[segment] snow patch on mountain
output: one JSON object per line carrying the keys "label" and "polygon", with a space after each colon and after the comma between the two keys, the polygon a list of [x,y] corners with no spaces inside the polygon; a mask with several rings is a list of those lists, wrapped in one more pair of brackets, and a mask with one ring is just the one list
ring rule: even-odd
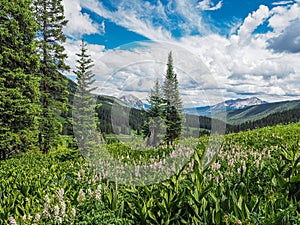
{"label": "snow patch on mountain", "polygon": [[133,108],[140,109],[144,108],[144,104],[140,99],[135,96],[131,94],[127,94],[129,95],[124,95],[119,99],[129,106]]}

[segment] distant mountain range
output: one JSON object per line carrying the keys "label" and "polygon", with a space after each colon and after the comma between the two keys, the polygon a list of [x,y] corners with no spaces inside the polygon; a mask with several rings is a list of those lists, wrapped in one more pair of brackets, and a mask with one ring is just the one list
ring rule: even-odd
{"label": "distant mountain range", "polygon": [[211,116],[222,111],[226,111],[249,108],[250,106],[257,105],[266,104],[267,102],[260,99],[256,97],[252,97],[250,98],[240,99],[240,98],[232,100],[227,100],[223,102],[216,104],[217,105],[199,107],[189,108],[185,108],[184,110],[186,114],[196,115],[201,116]]}
{"label": "distant mountain range", "polygon": [[[253,129],[257,127],[261,127],[271,125],[275,125],[279,123],[287,123],[300,121],[300,100],[278,102],[270,103],[263,101],[256,97],[249,98],[229,100],[210,106],[190,108],[185,108],[186,117],[186,121],[189,127],[190,127],[189,132],[194,132],[197,127],[207,132],[210,128],[212,118],[213,119],[218,120],[222,120],[226,123],[227,131],[230,132],[236,132],[248,129]],[[98,110],[98,112],[101,130],[105,133],[118,132],[127,134],[131,131],[127,129],[129,123],[132,129],[139,133],[142,125],[145,118],[141,110],[149,108],[149,104],[144,102],[132,95],[125,95],[120,98],[118,98],[111,96],[99,95],[97,96],[98,102],[101,106]],[[76,85],[73,81],[69,80],[68,86],[69,94],[69,104],[72,105],[74,93],[76,92]],[[64,125],[64,133],[68,134],[72,134],[72,128],[67,119],[62,117],[62,121]],[[65,116],[69,117],[73,116],[71,111]]]}
{"label": "distant mountain range", "polygon": [[[210,117],[221,120],[225,121],[229,124],[241,124],[250,121],[259,120],[268,116],[275,113],[279,113],[290,110],[298,109],[298,107],[300,111],[300,100],[269,103],[260,99],[256,97],[249,98],[245,98],[231,99],[211,106],[207,106],[190,108],[185,108],[184,111],[186,114],[198,116]],[[143,104],[141,100],[136,97],[132,95],[126,95],[128,96],[123,96],[120,100],[129,107],[140,109],[145,108],[145,109],[149,108],[149,104],[145,103]]]}
{"label": "distant mountain range", "polygon": [[244,123],[248,121],[252,121],[259,120],[268,116],[272,114],[278,113],[282,116],[284,116],[283,112],[291,110],[299,110],[300,112],[300,100],[294,100],[292,101],[287,101],[268,103],[258,105],[254,105],[246,108],[227,111],[221,111],[213,115],[214,116],[211,117],[220,119],[222,118],[226,118],[226,122],[230,124],[239,124]]}

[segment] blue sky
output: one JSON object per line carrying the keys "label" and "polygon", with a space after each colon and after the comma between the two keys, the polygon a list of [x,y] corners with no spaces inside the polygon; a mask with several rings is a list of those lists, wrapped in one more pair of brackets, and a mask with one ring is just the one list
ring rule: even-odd
{"label": "blue sky", "polygon": [[163,76],[168,52],[172,50],[174,54],[174,63],[179,78],[182,97],[186,104],[205,105],[232,98],[257,96],[267,101],[276,101],[296,99],[300,98],[300,0],[277,1],[257,0],[157,0],[142,1],[138,0],[63,0],[65,7],[65,14],[69,22],[65,30],[67,41],[65,45],[71,67],[74,69],[75,55],[79,48],[80,39],[84,39],[89,45],[89,49],[95,64],[94,71],[97,81],[98,93],[119,96],[125,94],[133,94],[142,99],[146,99],[152,85],[157,78],[161,80]]}

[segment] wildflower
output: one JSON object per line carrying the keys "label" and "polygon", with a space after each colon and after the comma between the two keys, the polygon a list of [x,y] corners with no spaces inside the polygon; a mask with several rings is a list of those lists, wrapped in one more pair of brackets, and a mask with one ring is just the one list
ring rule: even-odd
{"label": "wildflower", "polygon": [[38,222],[39,221],[41,217],[39,213],[37,213],[35,217],[35,221]]}
{"label": "wildflower", "polygon": [[60,225],[63,221],[61,217],[57,217],[59,218],[57,220]]}
{"label": "wildflower", "polygon": [[256,167],[259,168],[259,160],[255,160]]}
{"label": "wildflower", "polygon": [[118,183],[116,179],[115,186],[116,192],[118,195]]}
{"label": "wildflower", "polygon": [[59,207],[60,206],[56,205],[54,207],[54,215],[57,216],[59,215]]}
{"label": "wildflower", "polygon": [[76,215],[76,209],[74,208],[71,209],[71,214],[74,219]]}
{"label": "wildflower", "polygon": [[9,219],[10,223],[10,225],[17,225],[16,220],[15,221],[14,217],[11,216]]}
{"label": "wildflower", "polygon": [[228,215],[224,215],[224,220],[227,221],[228,219]]}
{"label": "wildflower", "polygon": [[88,191],[89,196],[92,196],[93,194],[92,190],[89,188]]}
{"label": "wildflower", "polygon": [[50,203],[50,199],[48,195],[46,195],[45,198],[44,211],[43,212],[44,218],[48,218],[49,216],[49,211]]}
{"label": "wildflower", "polygon": [[60,201],[61,207],[61,215],[62,217],[65,216],[66,206],[65,202],[63,200],[61,203]]}
{"label": "wildflower", "polygon": [[242,225],[242,222],[240,220],[236,220],[236,223],[240,225]]}
{"label": "wildflower", "polygon": [[22,216],[22,220],[25,221],[26,221],[27,217],[26,214]]}
{"label": "wildflower", "polygon": [[219,182],[219,177],[217,175],[215,178],[217,185]]}
{"label": "wildflower", "polygon": [[77,201],[80,202],[84,201],[85,199],[85,194],[83,190],[84,189],[80,189],[79,194],[77,198]]}
{"label": "wildflower", "polygon": [[109,188],[109,180],[107,180],[106,183],[106,190],[110,189]]}

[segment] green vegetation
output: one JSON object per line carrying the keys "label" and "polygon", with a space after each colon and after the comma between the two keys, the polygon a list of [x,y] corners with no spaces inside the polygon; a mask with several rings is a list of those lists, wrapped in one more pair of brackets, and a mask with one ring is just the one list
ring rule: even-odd
{"label": "green vegetation", "polygon": [[[168,58],[168,67],[162,88],[157,81],[150,95],[151,109],[146,113],[129,107],[115,98],[108,96],[97,96],[97,102],[91,93],[94,76],[91,70],[93,65],[84,42],[82,44],[77,66],[78,86],[63,75],[69,68],[65,63],[66,56],[62,43],[66,40],[62,31],[67,22],[64,17],[62,0],[2,0],[0,14],[0,157],[0,163],[0,224],[21,225],[29,225],[78,224],[82,225],[109,224],[208,224],[249,224],[300,224],[300,128],[298,108],[289,108],[288,113],[280,111],[258,120],[239,125],[229,126],[229,131],[238,131],[278,123],[299,122],[293,124],[270,127],[225,135],[221,148],[215,148],[213,140],[223,139],[222,135],[211,132],[213,120],[224,126],[224,121],[205,117],[188,116],[184,118],[178,88],[177,76],[174,72],[172,54]],[[94,141],[96,128],[95,115],[92,103],[103,104],[95,109],[107,144],[100,144]],[[141,133],[142,127],[151,147],[144,147]],[[248,113],[252,115],[260,109],[252,107]],[[213,160],[204,166],[203,160],[209,158]],[[72,125],[80,128],[73,131]],[[81,154],[83,149],[89,154]],[[165,145],[159,142],[164,138]],[[273,105],[275,109],[283,106]],[[76,135],[77,143],[73,142]]]}
{"label": "green vegetation", "polygon": [[77,61],[78,65],[76,66],[77,70],[73,72],[77,75],[78,85],[73,102],[73,122],[74,132],[78,146],[81,150],[85,151],[95,142],[97,133],[96,131],[97,129],[96,120],[97,122],[97,116],[95,112],[96,104],[96,98],[92,93],[96,88],[92,88],[91,86],[95,81],[94,76],[95,76],[92,72],[93,63],[90,57],[87,53],[87,45],[82,40],[81,47],[81,53],[76,54],[79,58]]}
{"label": "green vegetation", "polygon": [[227,120],[226,122],[232,125],[237,125],[250,121],[260,120],[272,114],[280,113],[280,112],[292,110],[300,110],[300,100],[296,100],[292,101],[277,102],[271,103],[252,106],[248,108],[244,109],[234,110],[230,111],[226,111],[218,113],[213,116],[215,118],[226,118]]}
{"label": "green vegetation", "polygon": [[[214,161],[206,168],[202,167],[201,158],[204,153],[208,138],[193,139],[194,143],[198,143],[195,152],[183,168],[168,179],[162,182],[145,186],[126,185],[104,179],[103,171],[89,166],[75,150],[68,149],[65,144],[45,155],[35,151],[20,154],[8,160],[0,162],[0,195],[1,199],[0,214],[0,224],[13,224],[14,220],[19,224],[180,224],[299,224],[300,220],[300,169],[300,123],[271,127],[233,134],[226,135],[222,147]],[[126,145],[120,144],[106,145],[115,158],[129,162],[140,161],[140,165],[150,162],[160,171],[159,160],[172,153],[174,149],[163,147],[145,151],[130,151],[131,144]],[[192,139],[189,139],[182,148],[187,150]]]}
{"label": "green vegetation", "polygon": [[164,82],[161,88],[157,79],[154,88],[149,95],[149,101],[150,105],[149,110],[145,112],[147,120],[143,128],[143,132],[146,137],[147,135],[147,144],[150,146],[156,146],[161,143],[162,140],[166,142],[169,145],[174,143],[174,141],[180,138],[182,134],[183,118],[184,119],[182,102],[179,94],[178,85],[177,75],[174,71],[172,52],[170,52],[168,56],[167,70],[165,76]]}
{"label": "green vegetation", "polygon": [[31,13],[30,1],[1,1],[0,20],[0,112],[0,159],[4,159],[13,152],[24,151],[28,148],[34,148],[37,142],[38,126],[37,116],[40,112],[39,101],[40,92],[38,87],[39,80],[36,74],[39,66],[38,54],[36,52],[35,31],[37,27]]}
{"label": "green vegetation", "polygon": [[172,52],[170,52],[168,57],[167,70],[165,77],[162,89],[165,103],[166,104],[164,110],[165,111],[166,129],[165,140],[167,143],[172,145],[174,141],[180,137],[182,132],[183,120],[184,116],[183,115],[183,109],[182,102],[180,97],[178,84],[177,75],[174,71]]}
{"label": "green vegetation", "polygon": [[64,52],[64,48],[63,43],[66,39],[62,31],[67,22],[64,17],[64,9],[62,4],[62,0],[33,0],[34,12],[35,18],[38,25],[38,30],[36,30],[38,43],[37,53],[38,51],[40,54],[40,70],[38,74],[40,76],[41,104],[42,111],[39,120],[40,131],[39,132],[39,145],[42,152],[47,153],[51,148],[56,146],[60,138],[62,130],[62,124],[58,117],[67,110],[67,99],[68,95],[67,88],[67,83],[63,76],[64,72],[69,70],[69,66],[64,63],[67,56]]}

